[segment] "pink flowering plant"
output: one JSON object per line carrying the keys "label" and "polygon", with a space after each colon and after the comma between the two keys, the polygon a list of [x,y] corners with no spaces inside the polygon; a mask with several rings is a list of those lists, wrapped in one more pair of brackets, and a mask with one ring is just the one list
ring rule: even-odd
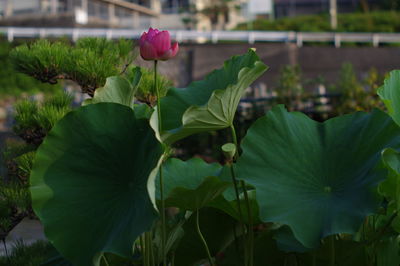
{"label": "pink flowering plant", "polygon": [[173,58],[178,53],[179,47],[177,41],[171,46],[170,33],[167,31],[160,31],[157,29],[150,28],[148,32],[144,32],[141,37],[139,42],[140,46],[140,53],[141,57],[145,60],[153,61],[162,60],[164,61]]}
{"label": "pink flowering plant", "polygon": [[[154,77],[153,88],[158,103],[154,106],[139,103],[134,97],[142,76],[141,68],[134,68],[130,79],[120,76],[109,77],[104,87],[98,88],[82,106],[69,113],[56,124],[39,147],[30,178],[33,209],[43,224],[47,238],[60,254],[44,265],[67,265],[88,266],[111,265],[178,266],[201,265],[236,266],[324,265],[337,266],[378,265],[400,265],[399,246],[400,220],[397,215],[399,210],[400,151],[400,71],[393,71],[378,92],[388,109],[388,113],[377,109],[369,113],[359,112],[333,118],[320,124],[301,113],[287,111],[283,105],[275,106],[251,125],[245,135],[237,135],[235,113],[245,90],[266,72],[267,68],[254,49],[228,59],[221,68],[213,71],[202,80],[190,83],[186,88],[170,88],[166,96],[161,97],[157,68],[159,61],[173,60],[178,54],[179,46],[171,41],[169,32],[151,28],[139,38],[140,55],[145,60],[154,62]],[[229,136],[220,151],[225,161],[209,163],[199,158],[181,160],[173,153],[176,142],[194,134],[211,132],[224,129]]]}

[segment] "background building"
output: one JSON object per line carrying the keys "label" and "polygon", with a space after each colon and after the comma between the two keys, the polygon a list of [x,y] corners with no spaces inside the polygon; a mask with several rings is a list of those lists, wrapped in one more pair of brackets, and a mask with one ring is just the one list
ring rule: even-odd
{"label": "background building", "polygon": [[[258,18],[277,18],[313,14],[329,13],[329,0],[203,0],[0,0],[0,26],[66,27],[130,28],[144,29],[150,26],[166,29],[188,29],[204,31],[213,30],[227,30],[235,28],[238,24]],[[367,9],[377,4],[380,0],[337,0],[338,13],[353,12],[362,9]]]}
{"label": "background building", "polygon": [[146,28],[152,25],[156,24],[160,11],[161,6],[158,0],[133,0],[129,1],[119,0],[0,0],[0,26],[29,26],[33,27],[37,26],[44,27],[91,27]]}
{"label": "background building", "polygon": [[223,0],[160,0],[161,12],[159,23],[162,28],[171,29],[188,29],[204,31],[209,30],[217,30],[232,29],[238,24],[247,21],[249,17],[248,8],[249,0],[233,0],[229,1]]}
{"label": "background building", "polygon": [[248,14],[248,0],[234,0],[230,1],[220,0],[0,0],[0,26],[63,27],[137,28],[142,29],[152,26],[167,29],[193,29],[197,30],[230,29],[234,27],[239,23],[246,21]]}

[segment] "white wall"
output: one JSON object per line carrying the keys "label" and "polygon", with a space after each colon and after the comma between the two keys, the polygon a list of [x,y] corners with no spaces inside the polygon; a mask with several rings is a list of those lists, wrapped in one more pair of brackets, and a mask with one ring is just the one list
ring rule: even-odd
{"label": "white wall", "polygon": [[248,12],[251,14],[270,14],[272,10],[272,4],[273,6],[272,0],[249,0],[249,8]]}

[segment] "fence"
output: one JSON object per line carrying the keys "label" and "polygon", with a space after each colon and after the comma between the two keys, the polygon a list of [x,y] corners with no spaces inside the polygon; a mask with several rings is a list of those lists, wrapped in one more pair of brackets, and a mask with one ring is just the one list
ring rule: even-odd
{"label": "fence", "polygon": [[[345,33],[323,32],[318,33],[304,32],[272,31],[202,31],[180,30],[170,30],[172,38],[182,43],[187,42],[202,43],[209,42],[216,43],[220,41],[229,41],[246,42],[252,44],[256,42],[288,42],[295,43],[300,47],[307,42],[325,42],[334,43],[335,47],[340,47],[342,43],[350,42],[353,43],[369,43],[376,47],[382,44],[400,43],[400,33]],[[68,37],[75,41],[79,38],[84,37],[104,37],[108,39],[126,38],[131,39],[138,39],[144,30],[121,29],[79,28],[50,28],[16,27],[0,27],[0,34],[4,34],[10,42],[17,38],[35,38],[58,37]]]}

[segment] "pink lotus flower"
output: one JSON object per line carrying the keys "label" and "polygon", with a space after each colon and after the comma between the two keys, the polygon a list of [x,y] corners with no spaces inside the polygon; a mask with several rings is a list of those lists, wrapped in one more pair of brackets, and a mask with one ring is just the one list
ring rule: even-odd
{"label": "pink lotus flower", "polygon": [[167,60],[175,56],[179,50],[178,43],[174,43],[171,47],[170,35],[168,31],[159,31],[158,29],[154,29],[150,27],[147,33],[145,31],[142,35],[139,42],[140,46],[140,51],[141,57],[145,60]]}

